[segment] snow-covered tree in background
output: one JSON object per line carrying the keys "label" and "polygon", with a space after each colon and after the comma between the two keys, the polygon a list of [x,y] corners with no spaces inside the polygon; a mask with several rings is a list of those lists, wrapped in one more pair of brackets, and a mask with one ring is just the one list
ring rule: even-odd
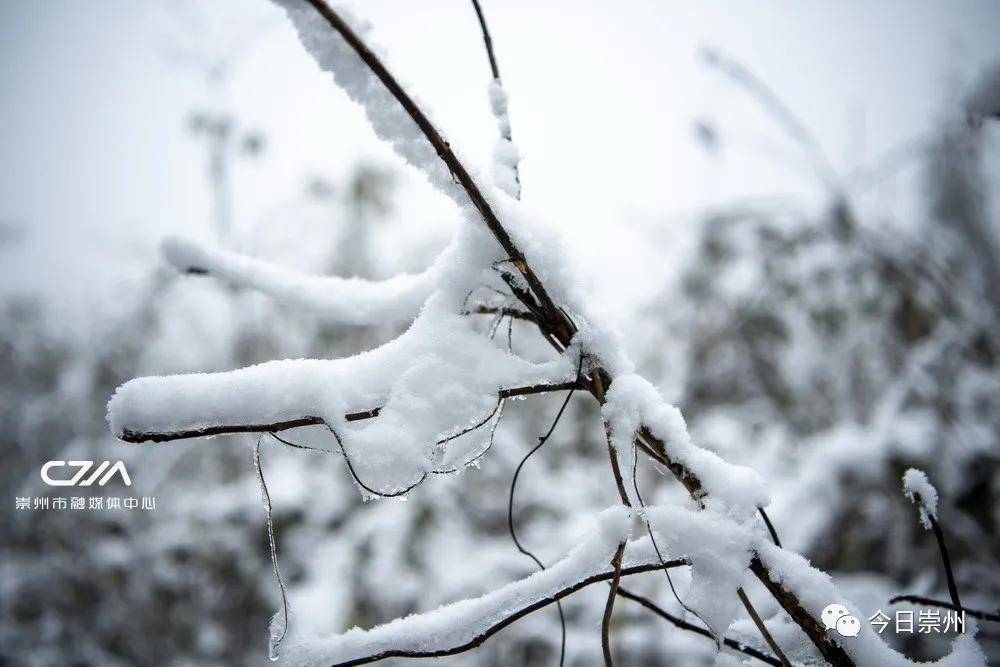
{"label": "snow-covered tree in background", "polygon": [[[272,650],[291,663],[359,664],[387,657],[448,655],[474,647],[515,620],[599,581],[610,582],[602,615],[603,655],[612,662],[610,623],[619,593],[651,608],[675,626],[715,638],[716,644],[777,665],[821,659],[835,665],[913,664],[863,623],[859,637],[836,636],[825,629],[819,613],[833,602],[858,615],[858,607],[839,594],[829,577],[791,550],[782,549],[764,511],[773,494],[763,479],[774,475],[776,459],[760,475],[693,443],[680,411],[665,402],[653,385],[636,373],[616,333],[590,305],[564,261],[559,245],[517,200],[520,188],[502,91],[494,64],[493,107],[500,121],[501,139],[495,155],[495,188],[469,173],[450,145],[359,36],[369,29],[318,0],[282,2],[307,49],[366,113],[377,134],[459,206],[463,220],[451,243],[424,272],[379,280],[305,276],[220,248],[176,239],[164,243],[164,257],[181,272],[213,276],[231,285],[261,291],[283,304],[315,310],[327,321],[356,326],[407,326],[404,332],[375,349],[347,358],[267,362],[232,372],[139,378],[119,387],[107,410],[114,434],[130,443],[238,433],[270,434],[306,426],[326,432],[326,442],[288,446],[339,454],[362,497],[420,497],[416,487],[490,458],[496,424],[510,399],[562,391],[589,392],[601,407],[609,465],[606,479],[619,501],[591,517],[592,526],[572,543],[555,546],[563,555],[545,570],[474,597],[372,628],[319,637],[296,637],[282,644],[296,613],[283,607],[272,621]],[[754,372],[774,413],[794,434],[824,428],[797,410],[799,401],[825,400],[824,388],[803,380],[791,384],[774,371]],[[691,580],[682,607],[703,625],[672,617],[643,596],[621,590],[623,577],[682,569]],[[530,355],[495,335],[504,318],[531,324],[556,354]],[[643,503],[640,469],[671,473],[690,497]],[[969,625],[940,664],[986,664]],[[783,337],[773,315],[755,318],[765,344],[750,351],[755,363],[774,364],[772,339]],[[848,211],[834,215],[834,242],[854,232]],[[817,319],[834,327],[844,314],[820,312]],[[807,304],[808,315],[831,304]],[[917,336],[928,327],[916,316]],[[356,514],[379,512],[364,506]]]}

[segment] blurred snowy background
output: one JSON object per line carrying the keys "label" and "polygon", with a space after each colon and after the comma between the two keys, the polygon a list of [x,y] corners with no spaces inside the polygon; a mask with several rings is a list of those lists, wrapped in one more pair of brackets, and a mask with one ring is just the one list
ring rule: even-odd
{"label": "blurred snowy background", "polygon": [[[995,608],[1000,597],[1000,371],[1000,195],[1000,126],[969,121],[987,71],[1000,60],[1000,5],[994,2],[583,3],[486,1],[522,162],[523,200],[562,234],[581,276],[611,276],[586,286],[619,324],[640,367],[685,414],[697,441],[772,481],[771,517],[784,543],[834,574],[842,591],[872,614],[898,592],[946,597],[936,546],[901,493],[900,476],[910,465],[925,469],[942,494],[942,521],[966,605]],[[381,277],[426,267],[455,227],[455,208],[378,143],[358,110],[302,49],[284,15],[264,1],[8,2],[0,6],[0,396],[4,517],[0,542],[0,664],[265,664],[267,621],[278,605],[248,437],[126,447],[108,434],[103,408],[116,385],[136,375],[227,369],[275,358],[347,355],[373,347],[399,331],[332,327],[249,294],[165,270],[156,247],[163,235],[180,233],[312,272]],[[509,407],[482,468],[432,480],[401,501],[361,502],[340,460],[263,445],[295,633],[314,634],[373,624],[486,590],[533,570],[506,534],[507,491],[514,468],[555,414],[560,397],[527,399]],[[474,13],[465,0],[367,1],[352,7],[372,23],[389,62],[472,165],[487,168],[496,132],[486,93],[490,75]],[[521,476],[515,513],[521,539],[549,562],[580,533],[583,519],[614,500],[598,414],[590,402],[574,400],[555,437]],[[158,497],[154,512],[14,511],[14,497],[46,495],[37,470],[48,459],[126,460],[136,494]],[[713,664],[713,643],[668,627],[624,600],[617,608],[615,643],[625,664]],[[442,664],[555,664],[559,648],[558,618],[552,608],[510,627],[478,651]],[[569,665],[600,664],[598,625],[605,595],[586,590],[567,603]],[[915,634],[897,639],[912,658],[931,658],[945,651],[941,638]],[[629,584],[676,613],[681,609],[657,576]],[[652,476],[643,483],[654,500],[680,494],[676,484]],[[993,661],[1000,661],[1000,631],[985,623],[980,636]],[[513,328],[514,346],[532,346],[530,331]]]}

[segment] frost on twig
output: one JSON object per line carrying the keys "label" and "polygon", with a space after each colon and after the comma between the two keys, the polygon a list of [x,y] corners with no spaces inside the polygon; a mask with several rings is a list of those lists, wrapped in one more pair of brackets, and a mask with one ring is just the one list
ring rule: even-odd
{"label": "frost on twig", "polygon": [[439,270],[437,262],[420,274],[402,274],[382,281],[303,274],[262,260],[181,238],[171,237],[161,243],[161,253],[167,262],[182,273],[205,274],[238,288],[254,289],[285,305],[313,313],[328,322],[353,325],[369,325],[412,321],[434,289]]}
{"label": "frost on twig", "polygon": [[913,467],[904,472],[903,481],[904,494],[919,508],[921,525],[927,530],[932,530],[932,520],[936,520],[938,507],[938,492],[930,482],[924,472]]}

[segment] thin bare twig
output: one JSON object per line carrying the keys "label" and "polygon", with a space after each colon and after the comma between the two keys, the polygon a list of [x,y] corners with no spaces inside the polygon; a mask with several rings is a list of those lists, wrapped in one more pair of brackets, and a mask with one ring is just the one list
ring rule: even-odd
{"label": "thin bare twig", "polygon": [[482,10],[478,0],[472,0],[473,6],[480,24],[484,43],[487,53],[490,65],[492,75],[495,80],[500,81],[501,78],[493,47],[492,39]]}
{"label": "thin bare twig", "polygon": [[614,569],[603,617],[602,622],[602,647],[605,664],[605,667],[613,667],[613,661],[611,652],[610,633],[611,620],[615,599],[618,592],[620,579],[622,574],[622,562],[625,546],[624,540],[619,545],[612,560],[612,565]]}
{"label": "thin bare twig", "polygon": [[742,587],[738,587],[736,592],[754,623],[772,650],[778,657],[783,667],[791,667],[791,664],[774,639],[749,599]]}
{"label": "thin bare twig", "polygon": [[[716,639],[710,631],[690,623],[671,614],[646,598],[635,594],[623,587],[619,587],[618,595],[622,597],[636,602],[677,627],[703,636],[712,640]],[[782,667],[781,661],[767,654],[729,638],[725,638],[721,641],[725,646],[777,667]]]}
{"label": "thin bare twig", "polygon": [[[515,545],[519,552],[531,558],[541,570],[545,570],[545,565],[536,556],[522,545],[516,534],[513,518],[513,508],[516,486],[521,470],[531,456],[541,448],[548,440],[557,426],[576,388],[569,391],[547,432],[538,439],[538,443],[523,457],[515,471],[510,485],[507,516],[509,533]],[[561,633],[560,666],[564,664],[565,657],[566,635],[565,617],[561,604],[557,602],[557,607],[560,619]],[[577,375],[578,380],[582,369],[583,358],[581,354]]]}
{"label": "thin bare twig", "polygon": [[766,526],[775,545],[781,548],[781,543],[774,527],[768,515],[762,507],[757,507],[758,511]]}
{"label": "thin bare twig", "polygon": [[896,604],[902,602],[906,602],[919,605],[944,608],[959,612],[963,612],[968,616],[979,619],[994,622],[1000,622],[1000,607],[994,612],[989,612],[965,607],[948,602],[914,595],[901,595],[893,597],[889,600],[889,604]]}
{"label": "thin bare twig", "polygon": [[258,438],[254,448],[253,461],[259,484],[266,517],[266,526],[273,572],[280,591],[282,620],[279,633],[276,638],[272,632],[269,644],[269,654],[273,660],[276,656],[277,647],[286,636],[288,625],[288,603],[285,585],[279,568],[275,534],[272,516],[272,506],[268,490],[263,473],[260,454],[261,434]]}
{"label": "thin bare twig", "polygon": [[949,554],[944,539],[943,533],[934,515],[928,512],[927,515],[932,527],[940,552],[945,573],[950,597],[953,604],[957,607],[962,607],[956,582],[954,577]]}

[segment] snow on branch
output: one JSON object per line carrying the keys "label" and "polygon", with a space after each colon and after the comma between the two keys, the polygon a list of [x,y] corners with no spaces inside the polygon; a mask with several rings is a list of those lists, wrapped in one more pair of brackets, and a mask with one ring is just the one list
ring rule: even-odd
{"label": "snow on branch", "polygon": [[[109,403],[108,418],[114,435],[126,440],[171,439],[169,434],[198,435],[245,430],[273,430],[265,425],[294,426],[321,422],[332,430],[359,485],[369,493],[393,495],[411,488],[432,471],[458,467],[476,457],[489,445],[470,428],[497,411],[498,401],[521,387],[563,386],[576,381],[577,359],[566,355],[546,363],[532,363],[502,349],[476,329],[463,313],[466,294],[483,280],[496,258],[495,248],[481,229],[463,226],[441,260],[441,279],[411,327],[399,337],[375,349],[344,359],[274,361],[230,372],[139,378],[122,385]],[[373,419],[349,418],[359,414]]]}
{"label": "snow on branch", "polygon": [[[632,528],[631,513],[621,505],[605,509],[597,518],[597,527],[563,558],[548,568],[477,598],[462,600],[422,614],[416,614],[367,630],[355,628],[343,634],[291,644],[282,659],[287,664],[304,665],[359,665],[391,657],[432,657],[456,654],[479,645],[495,633],[517,620],[590,584],[611,579],[614,574],[607,567],[620,542],[628,538]],[[648,538],[628,542],[622,573],[627,575],[685,565],[685,561],[675,559],[662,564],[652,548]]]}
{"label": "snow on branch", "polygon": [[689,595],[684,601],[708,626],[715,637],[722,637],[735,619],[740,607],[739,599],[733,592],[740,587],[751,560],[753,537],[751,530],[733,520],[709,510],[696,511],[680,507],[650,506],[643,509],[643,515],[649,522],[650,527],[666,546],[668,552],[677,556],[683,556],[691,565],[692,582]]}
{"label": "snow on branch", "polygon": [[906,497],[919,508],[921,525],[927,530],[932,530],[932,520],[937,520],[938,502],[938,492],[930,482],[924,472],[914,468],[910,468],[903,474],[903,487]]}
{"label": "snow on branch", "polygon": [[167,262],[182,273],[207,274],[235,287],[254,289],[285,305],[313,312],[329,322],[353,325],[371,325],[413,320],[434,289],[440,272],[438,262],[420,274],[402,274],[382,281],[303,274],[265,261],[185,239],[170,237],[161,242],[161,253]]}
{"label": "snow on branch", "polygon": [[[558,383],[573,380],[574,369],[562,359],[545,364],[533,364],[511,355],[471,328],[469,320],[459,315],[424,314],[400,337],[383,346],[346,359],[274,361],[230,372],[139,378],[122,385],[109,404],[108,414],[112,430],[119,437],[153,433],[196,433],[211,429],[230,429],[238,425],[297,423],[311,418],[328,425],[337,434],[358,476],[369,486],[390,493],[414,485],[428,472],[454,463],[456,457],[468,457],[469,451],[461,451],[462,437],[441,448],[436,443],[493,412],[501,389],[525,385]],[[380,406],[377,419],[347,421],[345,414]]]}
{"label": "snow on branch", "polygon": [[635,373],[617,376],[607,393],[607,401],[602,408],[603,415],[611,426],[611,440],[619,456],[627,462],[624,468],[631,470],[632,444],[643,429],[664,444],[671,462],[698,481],[699,493],[705,503],[722,502],[734,516],[746,517],[754,513],[756,508],[768,505],[769,497],[762,479],[754,470],[729,463],[714,453],[697,446],[692,442],[682,415],[677,408],[666,403],[652,384]]}

